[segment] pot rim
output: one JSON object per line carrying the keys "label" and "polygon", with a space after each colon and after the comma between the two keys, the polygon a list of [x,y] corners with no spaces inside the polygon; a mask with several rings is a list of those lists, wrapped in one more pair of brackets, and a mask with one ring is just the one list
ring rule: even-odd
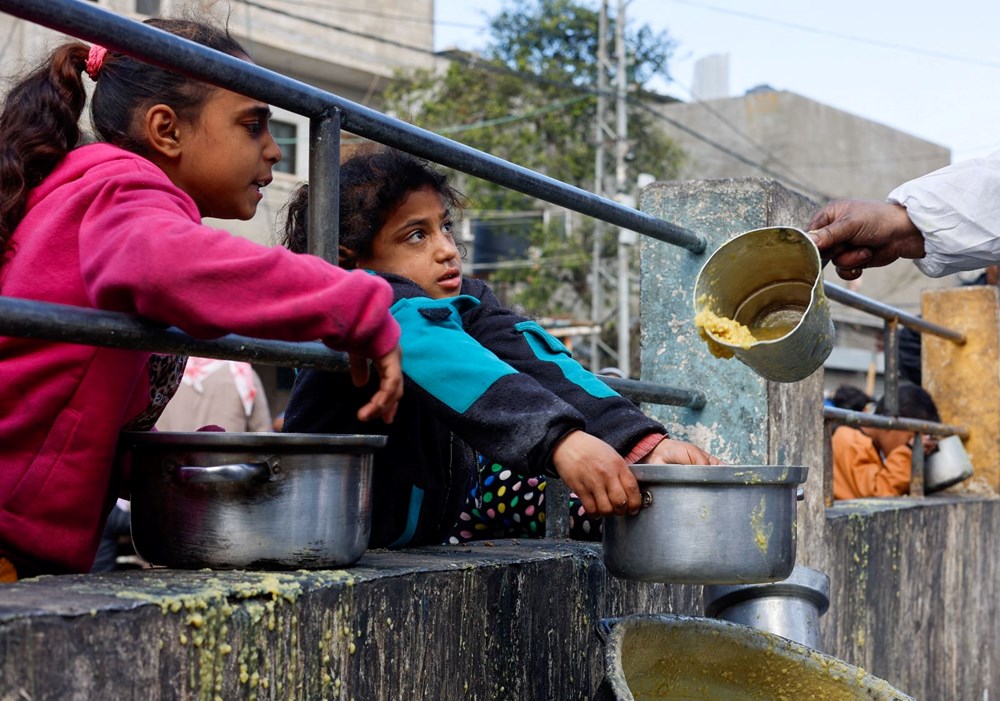
{"label": "pot rim", "polygon": [[202,451],[219,450],[233,451],[243,449],[279,452],[284,450],[342,452],[328,450],[332,448],[372,449],[385,447],[387,435],[250,432],[199,431],[195,432],[150,432],[122,432],[118,440],[122,445],[133,449],[153,446],[161,448],[193,449]]}
{"label": "pot rim", "polygon": [[648,484],[715,484],[757,486],[764,485],[795,485],[805,482],[808,468],[803,466],[764,465],[718,465],[714,466],[661,464],[634,464],[629,466],[638,482]]}

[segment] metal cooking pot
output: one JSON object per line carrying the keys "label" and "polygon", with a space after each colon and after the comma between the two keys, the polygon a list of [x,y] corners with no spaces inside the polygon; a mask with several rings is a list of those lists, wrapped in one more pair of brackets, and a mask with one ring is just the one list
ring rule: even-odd
{"label": "metal cooking pot", "polygon": [[615,516],[604,519],[603,558],[608,571],[621,578],[655,582],[706,584],[731,584],[776,581],[788,577],[794,567],[795,555],[797,498],[801,498],[797,485],[805,481],[807,468],[788,466],[708,466],[636,464],[631,466],[643,495],[644,506],[636,516]]}
{"label": "metal cooking pot", "polygon": [[149,563],[181,568],[328,568],[352,564],[360,558],[368,545],[371,518],[370,489],[373,450],[385,445],[385,436],[304,434],[201,432],[183,433],[122,433],[121,446],[131,452],[131,529],[136,552]]}
{"label": "metal cooking pot", "polygon": [[974,474],[973,466],[960,437],[955,434],[941,439],[938,443],[936,451],[927,458],[925,466],[925,492],[929,493],[941,490],[965,480]]}
{"label": "metal cooking pot", "polygon": [[821,257],[817,248],[805,232],[793,227],[778,226],[747,231],[722,244],[705,263],[697,278],[695,288],[695,315],[708,310],[718,317],[738,322],[747,328],[755,340],[732,339],[709,326],[702,326],[701,330],[713,353],[720,357],[736,357],[762,377],[775,382],[794,382],[804,379],[821,366],[833,348],[834,328],[823,284]]}
{"label": "metal cooking pot", "polygon": [[819,618],[829,609],[830,579],[826,573],[796,564],[790,577],[778,582],[741,585],[711,585],[704,587],[703,595],[705,616],[756,628],[792,640],[812,649],[820,649],[820,633]]}
{"label": "metal cooking pot", "polygon": [[698,699],[702,701],[760,701],[766,699],[807,699],[849,701],[913,701],[909,697],[882,680],[838,659],[760,630],[715,619],[665,615],[637,615],[601,621],[597,632],[605,644],[606,677],[593,701],[654,701],[660,699]]}

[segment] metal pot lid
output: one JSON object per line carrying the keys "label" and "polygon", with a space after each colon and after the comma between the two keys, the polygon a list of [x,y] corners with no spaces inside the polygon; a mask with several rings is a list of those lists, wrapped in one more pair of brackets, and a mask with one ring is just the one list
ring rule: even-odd
{"label": "metal pot lid", "polygon": [[646,484],[709,484],[748,485],[799,484],[805,481],[808,468],[801,466],[766,465],[712,466],[653,464],[634,464],[630,467],[638,482]]}
{"label": "metal pot lid", "polygon": [[213,451],[217,450],[232,451],[247,450],[277,452],[291,451],[302,452],[345,452],[345,449],[368,450],[384,447],[388,436],[380,435],[250,432],[201,431],[197,432],[152,432],[121,432],[119,440],[122,445],[134,448],[150,447]]}

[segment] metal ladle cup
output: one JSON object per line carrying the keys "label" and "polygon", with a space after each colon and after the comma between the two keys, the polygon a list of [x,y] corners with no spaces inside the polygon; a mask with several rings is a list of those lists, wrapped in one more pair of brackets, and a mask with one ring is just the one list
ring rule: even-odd
{"label": "metal ladle cup", "polygon": [[699,329],[715,355],[722,357],[735,357],[765,379],[778,382],[794,382],[806,378],[821,366],[833,348],[834,328],[823,287],[822,264],[818,249],[805,232],[793,227],[767,227],[746,232],[727,241],[710,256],[697,277],[695,292],[695,314],[707,310],[724,320],[731,320],[744,325],[753,339],[734,342],[705,325]]}

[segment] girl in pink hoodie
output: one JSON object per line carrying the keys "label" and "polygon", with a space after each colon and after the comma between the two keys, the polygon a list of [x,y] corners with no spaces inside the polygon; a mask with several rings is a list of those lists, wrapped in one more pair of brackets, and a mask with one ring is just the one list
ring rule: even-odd
{"label": "girl in pink hoodie", "polygon": [[[71,41],[55,49],[47,61],[10,91],[0,114],[0,295],[136,314],[205,339],[231,333],[291,341],[317,340],[352,354],[352,376],[363,383],[370,358],[382,381],[358,418],[391,421],[402,390],[397,324],[388,312],[393,293],[386,282],[363,272],[348,272],[314,257],[264,247],[201,224],[202,217],[250,219],[281,153],[268,129],[269,107],[264,103],[172,73],[117,53]],[[39,574],[89,571],[107,513],[123,484],[114,461],[119,431],[149,429],[176,388],[185,364],[183,357],[0,336],[0,581]],[[247,53],[226,32],[194,22],[156,19],[149,24],[248,61]],[[86,100],[84,74],[95,81],[91,118],[101,142],[79,147],[79,118]]]}

